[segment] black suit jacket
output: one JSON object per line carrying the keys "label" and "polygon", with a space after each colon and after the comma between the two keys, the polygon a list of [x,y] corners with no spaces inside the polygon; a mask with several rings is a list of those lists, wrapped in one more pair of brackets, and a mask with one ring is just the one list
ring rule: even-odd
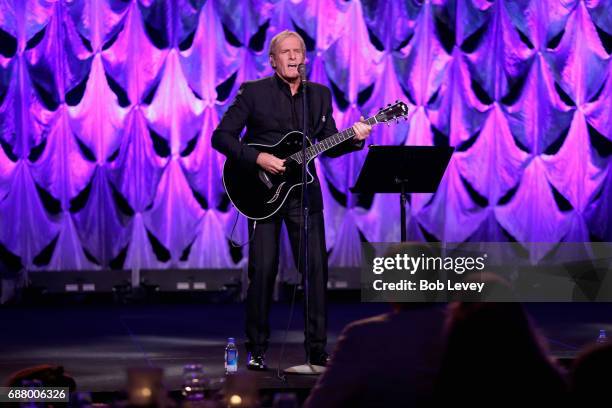
{"label": "black suit jacket", "polygon": [[[285,134],[294,130],[301,130],[303,126],[302,111],[303,92],[301,87],[296,95],[292,96],[288,85],[276,75],[261,79],[242,83],[235,99],[226,112],[212,135],[212,146],[231,160],[241,161],[249,170],[256,171],[256,160],[259,153],[254,147],[246,145],[250,143],[272,145],[280,141]],[[320,84],[309,82],[307,88],[309,103],[309,132],[311,139],[322,140],[338,132],[333,116],[330,89]],[[316,178],[309,186],[310,207],[313,212],[323,208],[319,181],[312,161],[310,171]],[[347,141],[326,152],[327,156],[334,157],[363,148],[364,142],[358,143]],[[286,206],[299,206],[299,189],[293,189]],[[246,132],[241,141],[240,136],[246,125]]]}
{"label": "black suit jacket", "polygon": [[446,317],[446,304],[415,304],[403,310],[361,320],[351,323],[345,327],[339,338],[325,372],[318,379],[303,407],[312,408],[409,407],[431,406],[435,380],[439,371],[445,343],[443,328]]}

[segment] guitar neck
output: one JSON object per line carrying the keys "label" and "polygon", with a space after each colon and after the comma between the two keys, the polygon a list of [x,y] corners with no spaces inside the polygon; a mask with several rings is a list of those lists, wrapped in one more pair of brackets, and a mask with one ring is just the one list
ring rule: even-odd
{"label": "guitar neck", "polygon": [[[306,148],[306,156],[308,161],[322,153],[340,144],[341,143],[354,137],[355,133],[352,127],[332,135],[317,143]],[[301,150],[288,157],[300,163],[301,163],[302,152]],[[370,125],[374,125],[379,123],[374,115],[364,121],[364,122]]]}

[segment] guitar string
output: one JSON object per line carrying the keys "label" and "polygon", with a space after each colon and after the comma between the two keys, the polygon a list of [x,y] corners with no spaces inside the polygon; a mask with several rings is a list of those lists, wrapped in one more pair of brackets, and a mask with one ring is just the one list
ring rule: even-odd
{"label": "guitar string", "polygon": [[[350,127],[329,137],[322,141],[306,148],[306,154],[307,160],[311,160],[319,154],[338,145],[343,142],[355,136],[355,134],[351,127]],[[301,164],[301,150],[288,157]],[[364,120],[364,122],[371,125],[378,123],[377,115]],[[333,142],[328,147],[327,142]]]}

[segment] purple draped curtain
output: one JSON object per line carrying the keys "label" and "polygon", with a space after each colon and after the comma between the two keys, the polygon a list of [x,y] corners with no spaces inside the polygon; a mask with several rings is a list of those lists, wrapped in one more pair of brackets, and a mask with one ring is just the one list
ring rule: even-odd
{"label": "purple draped curtain", "polygon": [[[3,256],[16,256],[26,269],[191,268],[221,268],[241,265],[245,258],[230,249],[227,238],[234,224],[236,211],[229,206],[220,177],[224,158],[211,148],[210,136],[241,82],[271,74],[266,51],[271,38],[283,29],[298,30],[307,39],[310,79],[334,88],[334,116],[340,129],[396,100],[406,100],[410,109],[408,120],[396,126],[376,128],[367,143],[393,145],[449,145],[457,147],[437,194],[414,194],[410,196],[409,237],[414,240],[543,242],[612,240],[612,61],[612,0],[425,0],[421,1],[325,0],[0,0],[0,242]],[[365,157],[366,150],[340,158],[318,160],[326,211],[327,237],[331,266],[358,266],[361,241],[393,241],[399,239],[399,210],[396,196],[357,197],[349,193]],[[291,253],[283,234],[281,267],[292,268]],[[237,241],[247,240],[246,223],[239,219],[233,235]]]}

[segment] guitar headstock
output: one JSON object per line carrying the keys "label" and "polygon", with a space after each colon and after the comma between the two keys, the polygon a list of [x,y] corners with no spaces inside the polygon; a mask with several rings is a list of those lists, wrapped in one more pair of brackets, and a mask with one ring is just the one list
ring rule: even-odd
{"label": "guitar headstock", "polygon": [[408,106],[403,102],[398,100],[393,104],[389,104],[386,108],[381,108],[375,116],[378,123],[385,123],[402,118],[406,118],[408,111]]}

